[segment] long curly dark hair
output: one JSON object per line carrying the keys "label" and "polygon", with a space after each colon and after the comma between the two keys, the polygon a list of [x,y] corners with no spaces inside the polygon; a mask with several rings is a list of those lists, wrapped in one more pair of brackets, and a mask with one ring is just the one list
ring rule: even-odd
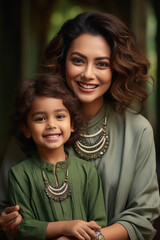
{"label": "long curly dark hair", "polygon": [[142,52],[137,43],[134,35],[123,22],[114,15],[101,12],[85,12],[76,16],[76,17],[65,22],[57,34],[50,42],[46,48],[42,60],[41,71],[46,71],[51,73],[60,72],[65,80],[65,66],[67,53],[75,39],[83,34],[100,35],[105,38],[111,49],[111,66],[113,73],[111,86],[104,96],[106,100],[114,104],[116,108],[124,112],[127,107],[133,108],[138,105],[141,108],[148,96],[147,82],[153,83],[153,77],[148,74],[148,69],[150,65],[148,60]]}
{"label": "long curly dark hair", "polygon": [[32,154],[32,152],[37,148],[32,138],[25,138],[21,125],[24,124],[27,126],[27,117],[32,105],[32,101],[38,96],[43,97],[49,97],[58,99],[62,99],[64,105],[69,112],[73,126],[74,126],[74,132],[72,133],[70,138],[64,146],[69,146],[73,144],[80,136],[81,128],[83,124],[83,119],[78,99],[74,96],[72,92],[67,89],[64,82],[62,77],[58,74],[53,75],[44,74],[38,75],[31,79],[25,81],[20,84],[17,88],[15,92],[13,110],[11,117],[12,121],[12,131],[17,138],[23,151],[28,155]]}

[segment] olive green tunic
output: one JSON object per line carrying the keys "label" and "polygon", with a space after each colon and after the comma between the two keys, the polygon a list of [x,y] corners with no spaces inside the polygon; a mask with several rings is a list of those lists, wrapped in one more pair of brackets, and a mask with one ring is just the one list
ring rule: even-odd
{"label": "olive green tunic", "polygon": [[[111,107],[105,104],[96,117],[89,121],[86,129],[85,134],[92,134],[98,131],[104,122],[105,113],[108,113],[107,131],[108,130],[110,141],[109,148],[102,157],[90,162],[98,169],[101,177],[104,194],[107,218],[108,225],[111,225],[117,222],[123,225],[127,230],[131,240],[152,240],[156,232],[156,231],[153,227],[153,220],[157,218],[160,214],[160,202],[158,180],[157,182],[156,165],[155,150],[153,132],[152,128],[148,120],[141,115],[135,113],[129,109],[125,112],[124,121],[120,115],[115,113]],[[71,148],[70,152],[76,156],[76,152]],[[89,143],[92,142],[92,139],[88,139]]]}
{"label": "olive green tunic", "polygon": [[[101,176],[102,184],[104,193],[105,203],[108,225],[118,222],[126,228],[129,234],[131,240],[152,240],[155,234],[155,230],[152,225],[154,219],[156,219],[160,214],[160,205],[159,190],[156,171],[156,164],[154,140],[152,127],[148,121],[142,115],[133,113],[132,111],[128,110],[126,112],[123,120],[121,116],[104,105],[98,114],[88,124],[88,128],[85,133],[94,133],[101,127],[104,120],[104,115],[106,111],[108,114],[108,119],[107,128],[109,132],[110,141],[109,148],[102,158],[91,162],[91,164],[95,165]],[[7,189],[8,189],[7,180],[8,169],[13,165],[24,159],[24,156],[15,143],[15,139],[13,139],[7,152],[2,165],[0,177],[0,189],[3,194],[0,194],[0,204],[2,209],[9,204],[8,200]],[[74,154],[76,154],[73,149],[69,150]]]}
{"label": "olive green tunic", "polygon": [[56,165],[56,173],[60,187],[63,183],[66,175],[66,168],[68,168],[69,174],[69,182],[72,186],[72,191],[71,196],[65,200],[58,202],[48,198],[44,190],[45,186],[42,175],[40,164],[40,161],[47,177],[47,178],[52,186],[56,186],[53,170],[53,165],[39,159],[38,155],[34,155],[33,157],[23,161],[19,164],[13,167],[9,172],[9,181],[10,197],[12,205],[19,204],[20,206],[21,212],[23,219],[19,227],[18,235],[17,239],[35,239],[45,239],[48,222],[61,221],[79,219],[87,221],[94,220],[103,227],[107,225],[101,182],[100,178],[95,168],[88,163],[74,156],[70,156],[66,161],[58,162]]}

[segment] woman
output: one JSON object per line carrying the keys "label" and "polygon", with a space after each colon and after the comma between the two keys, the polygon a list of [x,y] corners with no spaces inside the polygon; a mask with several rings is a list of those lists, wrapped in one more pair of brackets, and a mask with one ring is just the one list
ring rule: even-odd
{"label": "woman", "polygon": [[[144,117],[137,113],[143,105],[148,96],[146,88],[148,82],[150,78],[147,74],[149,63],[148,61],[139,50],[134,37],[127,27],[118,19],[113,15],[97,12],[92,12],[88,13],[83,13],[72,19],[67,21],[62,27],[57,35],[50,43],[47,47],[44,55],[42,67],[42,72],[60,72],[63,76],[68,86],[75,94],[80,101],[86,122],[84,129],[84,134],[81,141],[76,142],[70,151],[96,166],[101,176],[105,200],[106,211],[108,220],[108,226],[100,230],[105,238],[112,240],[143,239],[147,240],[153,238],[156,232],[152,225],[155,218],[159,217],[159,193],[156,172],[155,152],[152,128],[149,123]],[[2,214],[1,220],[3,228],[9,231],[12,221],[15,220],[14,227],[21,221],[21,216],[11,208],[7,208]],[[14,215],[18,214],[17,219]]]}

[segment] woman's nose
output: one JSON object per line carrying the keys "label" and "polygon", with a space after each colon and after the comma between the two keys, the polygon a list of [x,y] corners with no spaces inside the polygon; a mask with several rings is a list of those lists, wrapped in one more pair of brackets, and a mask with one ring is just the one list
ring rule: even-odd
{"label": "woman's nose", "polygon": [[87,65],[84,71],[83,76],[87,79],[94,79],[95,78],[94,69],[93,65],[92,64],[88,64],[90,65]]}

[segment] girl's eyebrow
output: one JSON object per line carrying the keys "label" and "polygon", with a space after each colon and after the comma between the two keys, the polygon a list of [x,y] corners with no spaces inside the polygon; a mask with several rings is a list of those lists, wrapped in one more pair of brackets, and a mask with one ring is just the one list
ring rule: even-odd
{"label": "girl's eyebrow", "polygon": [[44,114],[46,113],[43,111],[36,111],[38,112],[34,112],[32,115],[33,118],[35,115]]}
{"label": "girl's eyebrow", "polygon": [[[85,59],[86,59],[88,58],[84,55],[78,52],[73,52],[72,51],[71,56],[74,55],[74,54],[79,56]],[[98,57],[94,59],[97,60],[106,60],[104,59],[108,60],[112,60],[110,58],[106,56],[101,56],[103,57]]]}
{"label": "girl's eyebrow", "polygon": [[56,109],[55,112],[66,112],[68,111],[64,108],[59,108],[61,109]]}
{"label": "girl's eyebrow", "polygon": [[[36,111],[38,112],[34,112],[32,115],[33,118],[35,115],[39,115],[47,113],[44,111]],[[59,109],[56,109],[55,111],[56,113],[63,112],[67,112],[67,110],[63,108]]]}

